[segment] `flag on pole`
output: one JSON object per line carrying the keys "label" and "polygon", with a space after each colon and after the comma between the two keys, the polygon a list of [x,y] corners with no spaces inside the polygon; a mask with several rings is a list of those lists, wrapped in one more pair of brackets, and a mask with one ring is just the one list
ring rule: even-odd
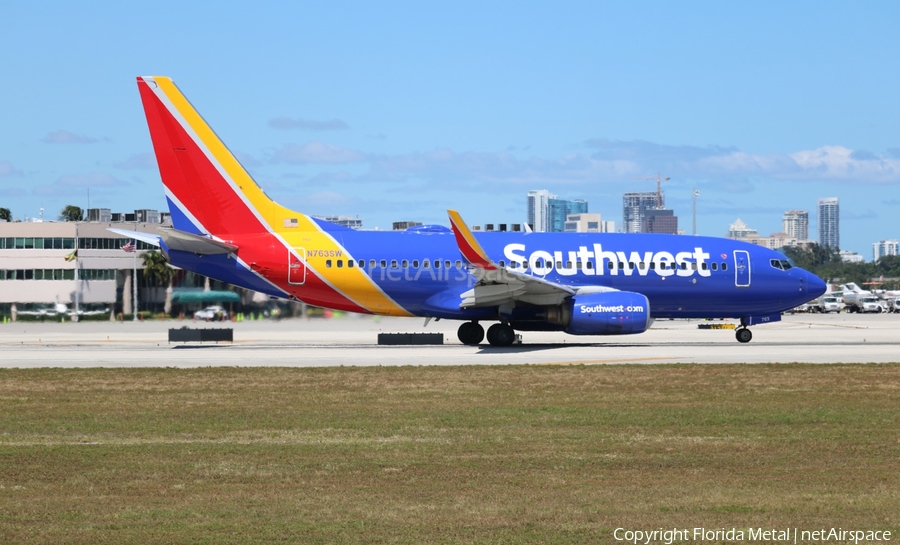
{"label": "flag on pole", "polygon": [[133,253],[136,251],[136,247],[133,241],[129,240],[125,245],[121,247],[122,250],[128,253]]}
{"label": "flag on pole", "polygon": [[65,257],[65,261],[68,262],[74,261],[77,257],[77,249],[74,250],[69,254]]}

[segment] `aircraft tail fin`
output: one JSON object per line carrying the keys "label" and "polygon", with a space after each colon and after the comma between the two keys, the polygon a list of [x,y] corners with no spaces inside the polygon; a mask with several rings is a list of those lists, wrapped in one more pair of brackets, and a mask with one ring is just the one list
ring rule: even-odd
{"label": "aircraft tail fin", "polygon": [[250,233],[271,230],[280,226],[280,221],[296,223],[302,215],[279,206],[266,195],[236,158],[168,77],[147,76],[136,78],[153,145],[175,228],[186,232],[228,239],[231,233]]}

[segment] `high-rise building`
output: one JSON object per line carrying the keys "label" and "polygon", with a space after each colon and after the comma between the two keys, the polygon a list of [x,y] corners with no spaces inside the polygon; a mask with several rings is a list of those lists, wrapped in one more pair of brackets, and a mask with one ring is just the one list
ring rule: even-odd
{"label": "high-rise building", "polygon": [[637,233],[641,232],[644,215],[646,210],[650,209],[654,209],[658,207],[658,199],[660,205],[665,205],[661,195],[655,192],[633,192],[625,193],[623,197],[623,231],[627,233]]}
{"label": "high-rise building", "polygon": [[546,190],[530,190],[527,197],[528,223],[532,225],[532,230],[536,232],[545,232],[549,231],[550,222],[549,213],[549,200],[556,199],[556,195],[552,195]]}
{"label": "high-rise building", "polygon": [[800,240],[808,240],[808,231],[809,215],[807,211],[799,210],[789,210],[784,213],[783,218],[783,232],[790,237]]}
{"label": "high-rise building", "polygon": [[873,256],[875,262],[882,257],[892,255],[900,255],[900,241],[893,239],[888,239],[886,240],[882,240],[873,244]]}
{"label": "high-rise building", "polygon": [[641,232],[646,233],[669,234],[678,234],[678,217],[674,215],[674,211],[667,209],[658,209],[654,208],[645,210],[641,225]]}
{"label": "high-rise building", "polygon": [[818,201],[818,241],[820,246],[829,248],[840,249],[839,209],[839,202],[838,198],[820,198]]}
{"label": "high-rise building", "polygon": [[587,201],[581,199],[571,200],[560,199],[551,197],[548,202],[548,231],[553,232],[564,232],[567,216],[573,214],[583,214],[588,213],[588,205]]}

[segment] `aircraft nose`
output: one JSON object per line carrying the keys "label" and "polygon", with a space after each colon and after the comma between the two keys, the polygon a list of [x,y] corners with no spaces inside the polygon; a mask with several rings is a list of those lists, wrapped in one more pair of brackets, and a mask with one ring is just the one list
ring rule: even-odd
{"label": "aircraft nose", "polygon": [[815,275],[805,270],[807,278],[806,277],[807,291],[808,295],[815,297],[822,295],[826,291],[827,287],[824,281]]}

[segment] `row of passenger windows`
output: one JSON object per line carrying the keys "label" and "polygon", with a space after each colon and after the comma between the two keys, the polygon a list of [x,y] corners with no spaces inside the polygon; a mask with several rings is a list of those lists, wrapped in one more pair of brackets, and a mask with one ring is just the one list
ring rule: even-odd
{"label": "row of passenger windows", "polygon": [[[75,280],[75,269],[17,269],[15,270],[0,270],[0,280]],[[78,269],[78,275],[79,279],[86,280],[115,280],[117,271],[114,269]]]}
{"label": "row of passenger windows", "polygon": [[[627,262],[627,268],[632,270],[636,268],[642,270],[646,269],[655,270],[658,265],[654,262]],[[728,266],[727,262],[707,264],[705,261],[700,267],[703,271],[710,269],[714,271],[720,270],[727,271]],[[390,268],[409,268],[410,260],[390,260]],[[344,260],[339,259],[335,261],[328,259],[325,263],[327,268],[343,268],[345,264]],[[365,260],[354,261],[347,259],[346,264],[347,268],[364,268],[366,264]],[[369,268],[373,269],[380,265],[381,268],[387,268],[388,261],[383,259],[379,261],[369,259]],[[554,263],[550,261],[545,262],[539,259],[535,264],[537,269],[554,268]],[[510,269],[528,270],[528,263],[510,262]],[[697,270],[697,262],[687,263],[682,261],[680,268],[685,271],[689,266],[693,270]],[[665,263],[660,263],[659,269],[679,269],[678,263],[672,262],[667,268]],[[431,261],[426,259],[421,262],[421,268],[428,269],[433,265]],[[451,269],[454,263],[449,260],[443,260],[443,268]],[[593,262],[589,261],[584,264],[584,269],[593,270],[594,266]],[[442,260],[435,260],[433,264],[435,269],[440,269],[442,265]],[[611,270],[616,268],[616,263],[607,260],[607,268]],[[419,260],[413,260],[411,264],[413,269],[418,269],[420,265]],[[618,262],[617,268],[621,270],[626,268],[625,262]],[[556,261],[555,268],[563,269],[563,261]],[[568,260],[565,264],[565,269],[572,269],[573,263]],[[577,270],[582,270],[583,262],[579,261],[575,263]],[[462,269],[462,262],[458,259],[455,263],[455,268]],[[502,259],[499,263],[500,267],[506,267],[506,262]]]}
{"label": "row of passenger windows", "polygon": [[[433,263],[434,269],[441,269],[443,264],[443,268],[450,269],[454,267],[454,263],[450,260],[443,260],[436,259]],[[390,260],[390,268],[409,268],[410,264],[409,260]],[[368,261],[370,269],[374,269],[379,266],[382,268],[388,268],[388,260],[383,259],[379,261],[373,259]],[[355,268],[353,267],[365,268],[366,264],[365,260],[354,261],[347,259],[346,264],[347,268]],[[344,260],[338,259],[335,264],[333,260],[329,259],[325,261],[326,268],[331,268],[335,266],[338,268],[343,268],[345,264]],[[432,263],[430,260],[426,259],[421,262],[422,269],[431,269]],[[420,266],[420,260],[412,260],[412,268],[418,269]],[[463,268],[462,260],[455,260],[455,268],[459,269]]]}
{"label": "row of passenger windows", "polygon": [[[0,239],[0,249],[75,249],[77,239],[77,248],[82,249],[92,249],[115,250],[119,249],[133,239],[121,238],[102,238],[88,237],[84,238],[48,237],[7,237]],[[141,250],[148,250],[155,249],[155,247],[142,241],[136,241],[136,249]]]}

